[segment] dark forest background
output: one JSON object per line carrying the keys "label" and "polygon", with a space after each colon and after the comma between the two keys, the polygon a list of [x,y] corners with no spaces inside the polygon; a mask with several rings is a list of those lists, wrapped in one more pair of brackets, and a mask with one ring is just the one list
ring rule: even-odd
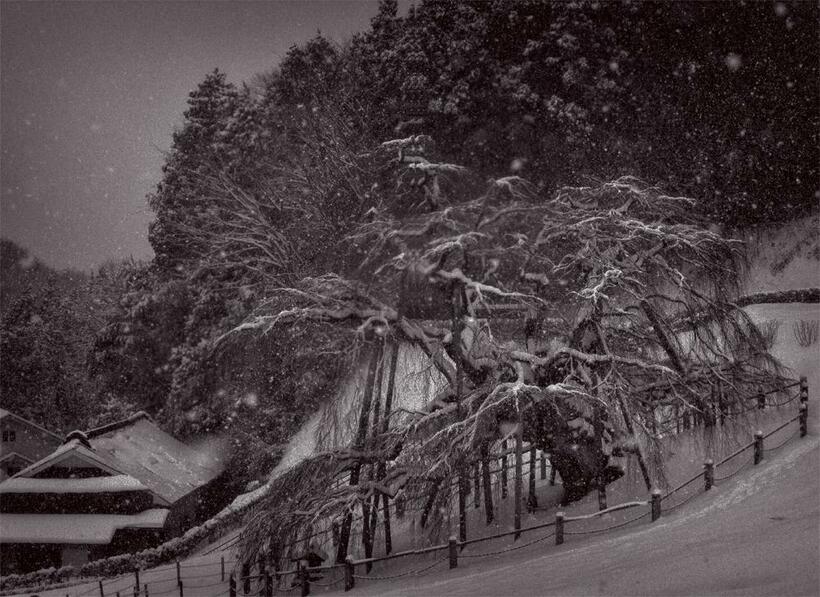
{"label": "dark forest background", "polygon": [[213,366],[214,343],[262,303],[268,289],[307,276],[339,271],[338,250],[353,222],[361,222],[373,204],[411,189],[414,179],[390,183],[373,150],[386,140],[425,133],[434,139],[436,160],[463,165],[489,179],[515,175],[528,179],[547,195],[564,184],[584,185],[629,174],[658,185],[667,192],[695,197],[702,213],[728,229],[789,220],[808,213],[818,204],[818,5],[814,2],[580,2],[423,0],[400,17],[394,0],[383,0],[369,29],[340,46],[320,35],[291,50],[281,63],[237,87],[216,69],[190,95],[183,126],[175,131],[157,189],[148,199],[156,217],[150,230],[154,261],[110,263],[93,273],[54,271],[8,240],[2,243],[0,322],[0,405],[59,432],[100,424],[144,409],[175,433],[229,432],[245,454],[237,469],[252,474],[277,457],[283,443],[333,388],[343,365],[298,347],[338,341],[334,336],[269,338],[264,350],[235,349]]}

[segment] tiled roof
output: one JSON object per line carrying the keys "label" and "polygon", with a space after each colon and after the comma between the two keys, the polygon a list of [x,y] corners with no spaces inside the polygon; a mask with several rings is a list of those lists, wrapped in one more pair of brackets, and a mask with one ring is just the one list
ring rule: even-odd
{"label": "tiled roof", "polygon": [[111,463],[120,471],[137,479],[159,496],[172,503],[214,478],[221,472],[221,466],[215,465],[202,454],[163,431],[146,415],[141,413],[121,422],[85,432],[94,453]]}

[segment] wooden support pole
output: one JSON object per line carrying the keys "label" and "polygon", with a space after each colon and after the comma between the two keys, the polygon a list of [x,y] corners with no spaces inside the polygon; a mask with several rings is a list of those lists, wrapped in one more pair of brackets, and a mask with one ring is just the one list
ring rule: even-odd
{"label": "wooden support pole", "polygon": [[[378,517],[380,493],[375,491],[371,501],[365,500],[362,504],[363,518],[370,517],[363,522],[363,541],[366,559],[372,558]],[[377,437],[381,431],[382,425],[380,418],[381,414],[381,399],[385,374],[384,346],[381,347],[377,378],[373,399],[373,412],[371,437]],[[380,481],[384,476],[386,468],[383,462],[370,466],[370,480]],[[367,562],[366,569],[368,573],[372,570],[372,562]]]}
{"label": "wooden support pole", "polygon": [[98,581],[99,591],[100,597],[105,597],[104,594],[104,592],[102,580],[100,580]]}
{"label": "wooden support pole", "polygon": [[467,488],[468,480],[462,472],[458,478],[458,498],[459,520],[459,538],[461,542],[465,542],[467,539],[467,517],[466,508]]}
{"label": "wooden support pole", "polygon": [[[464,375],[463,368],[462,341],[461,336],[464,324],[463,317],[464,313],[463,302],[463,287],[455,280],[452,285],[452,343],[453,353],[456,369],[455,389],[456,407],[456,418],[461,421],[462,415],[461,402],[463,390],[463,379]],[[467,539],[466,496],[469,471],[466,470],[466,463],[461,463],[459,472],[458,485],[459,531],[459,540],[464,543]]]}
{"label": "wooden support pole", "polygon": [[301,597],[307,597],[310,593],[310,578],[305,561],[299,561],[299,572],[301,588]]}
{"label": "wooden support pole", "polygon": [[458,564],[458,542],[455,536],[450,536],[448,541],[449,559],[449,565],[450,569],[457,568]]}
{"label": "wooden support pole", "polygon": [[236,597],[237,593],[236,592],[236,580],[234,574],[235,573],[231,573],[229,579],[229,597]]}
{"label": "wooden support pole", "polygon": [[657,489],[653,489],[651,496],[651,519],[654,523],[660,517],[661,513],[661,492]]}
{"label": "wooden support pole", "polygon": [[251,567],[249,562],[243,562],[241,572],[243,579],[243,594],[248,596],[251,592]]}
{"label": "wooden support pole", "polygon": [[542,450],[540,454],[540,480],[547,480],[547,462],[546,453]]}
{"label": "wooden support pole", "polygon": [[181,566],[179,560],[175,561],[176,567],[176,577],[177,583],[181,583]]}
{"label": "wooden support pole", "polygon": [[513,539],[517,540],[520,536],[522,506],[523,494],[523,420],[520,411],[519,412],[515,438],[515,456],[514,505],[514,528],[516,532]]}
{"label": "wooden support pole", "polygon": [[[392,411],[392,404],[395,387],[395,381],[397,364],[400,348],[399,342],[394,342],[392,348],[387,389],[385,399],[384,414],[382,420],[382,433],[386,433],[389,429],[390,416]],[[382,495],[382,499],[384,534],[385,552],[388,556],[392,551],[392,539],[389,502],[390,498],[386,495]],[[384,463],[382,463],[379,470],[380,478],[384,477],[386,468]]]}
{"label": "wooden support pole", "polygon": [[225,582],[225,560],[224,556],[221,556],[220,560],[221,568],[221,582]]}
{"label": "wooden support pole", "polygon": [[482,478],[484,494],[485,515],[486,523],[491,524],[494,519],[494,510],[491,479],[488,453],[489,449],[488,443],[484,442],[481,446],[481,456]]}
{"label": "wooden support pole", "polygon": [[355,586],[355,579],[354,575],[355,571],[352,556],[348,555],[345,560],[345,566],[344,570],[345,574],[345,581],[344,590],[348,591],[352,590]]}
{"label": "wooden support pole", "polygon": [[538,503],[536,491],[536,448],[532,445],[529,451],[529,466],[528,489],[527,508],[529,512],[533,512],[538,507]]}
{"label": "wooden support pole", "polygon": [[599,511],[607,509],[607,494],[606,485],[602,481],[599,475],[598,494],[598,501]]}
{"label": "wooden support pole", "polygon": [[808,403],[801,403],[800,408],[799,429],[800,427],[800,437],[804,437],[807,435]]}
{"label": "wooden support pole", "polygon": [[[373,348],[367,375],[363,399],[357,427],[357,433],[353,445],[354,449],[360,450],[364,447],[368,429],[368,423],[370,412],[377,364],[380,359],[380,355],[382,348],[382,342],[378,341]],[[346,558],[348,551],[352,521],[352,512],[348,512],[344,517],[340,534],[340,539],[336,556],[336,563],[342,563]],[[351,469],[349,486],[358,486],[361,472],[361,465],[356,462]]]}
{"label": "wooden support pole", "polygon": [[480,476],[480,461],[475,461],[472,467],[473,469],[474,507],[479,508],[481,504],[481,494],[480,487],[481,489]]}
{"label": "wooden support pole", "polygon": [[565,516],[564,512],[557,512],[555,520],[555,545],[559,545],[563,544],[564,540],[564,520]]}
{"label": "wooden support pole", "polygon": [[704,463],[704,477],[705,483],[704,487],[705,491],[709,491],[713,487],[714,483],[714,463],[712,459],[707,459]]}
{"label": "wooden support pole", "polygon": [[508,463],[507,453],[508,445],[507,440],[503,440],[501,446],[502,453],[500,465],[501,483],[501,498],[506,500],[508,493],[508,473],[507,469]]}
{"label": "wooden support pole", "polygon": [[763,433],[758,430],[754,435],[754,464],[757,465],[763,460],[764,447],[763,440]]}
{"label": "wooden support pole", "polygon": [[[616,392],[617,399],[628,434],[634,437],[635,435],[630,413],[626,404],[620,392]],[[651,481],[647,467],[642,453],[639,448],[637,455],[639,465],[647,490],[651,490]]]}
{"label": "wooden support pole", "polygon": [[135,583],[134,590],[135,596],[137,596],[138,597],[141,590],[140,578],[138,569],[137,568],[134,572],[135,578]]}
{"label": "wooden support pole", "polygon": [[266,570],[264,579],[265,585],[265,597],[273,597],[273,577],[271,573]]}
{"label": "wooden support pole", "polygon": [[806,403],[808,400],[808,384],[806,376],[800,376],[800,399],[801,403]]}
{"label": "wooden support pole", "polygon": [[437,497],[441,482],[441,479],[435,479],[432,486],[420,518],[420,528],[425,528],[430,513]]}
{"label": "wooden support pole", "polygon": [[720,415],[720,424],[721,426],[725,425],[725,420],[727,412],[727,408],[723,383],[720,380],[717,387],[718,391],[718,404]]}

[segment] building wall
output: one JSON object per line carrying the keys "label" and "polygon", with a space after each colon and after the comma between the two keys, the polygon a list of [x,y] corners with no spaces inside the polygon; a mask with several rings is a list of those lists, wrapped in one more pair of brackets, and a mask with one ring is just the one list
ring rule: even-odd
{"label": "building wall", "polygon": [[147,490],[133,491],[90,493],[42,493],[38,494],[26,493],[9,493],[0,495],[0,513],[22,513],[65,514],[69,513],[86,514],[106,513],[127,515],[134,514],[150,509],[154,506],[152,494]]}
{"label": "building wall", "polygon": [[0,442],[0,457],[12,452],[15,452],[35,462],[48,455],[61,445],[61,440],[43,431],[22,422],[12,416],[5,416],[0,421],[0,430],[4,441]]}
{"label": "building wall", "polygon": [[0,463],[0,482],[12,476],[21,470],[33,463],[17,454],[13,454]]}

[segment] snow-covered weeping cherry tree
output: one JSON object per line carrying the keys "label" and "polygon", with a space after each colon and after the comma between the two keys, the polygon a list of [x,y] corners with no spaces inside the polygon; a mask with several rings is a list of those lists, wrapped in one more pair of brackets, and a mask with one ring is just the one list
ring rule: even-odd
{"label": "snow-covered weeping cherry tree", "polygon": [[[660,438],[669,430],[659,423],[664,415],[690,413],[708,427],[717,409],[735,411],[743,398],[778,383],[779,367],[766,351],[764,338],[744,313],[732,303],[743,266],[743,245],[719,236],[698,219],[692,198],[669,196],[630,177],[590,187],[561,188],[550,199],[522,178],[513,176],[482,183],[462,167],[428,161],[430,138],[418,136],[387,142],[379,149],[399,179],[398,191],[389,200],[374,198],[365,218],[349,234],[349,267],[272,291],[270,304],[228,336],[246,338],[296,326],[336,326],[354,339],[358,357],[350,362],[367,369],[349,443],[318,451],[282,474],[249,517],[244,544],[248,559],[267,551],[274,558],[287,558],[282,546],[334,527],[336,560],[346,556],[351,527],[360,528],[367,551],[381,501],[385,513],[390,500],[424,511],[428,530],[445,532],[454,489],[469,465],[515,433],[547,453],[563,481],[567,503],[622,476],[627,455],[639,464],[647,486],[664,484]],[[422,351],[441,389],[422,409],[394,408],[403,389],[394,374],[401,345]]]}

